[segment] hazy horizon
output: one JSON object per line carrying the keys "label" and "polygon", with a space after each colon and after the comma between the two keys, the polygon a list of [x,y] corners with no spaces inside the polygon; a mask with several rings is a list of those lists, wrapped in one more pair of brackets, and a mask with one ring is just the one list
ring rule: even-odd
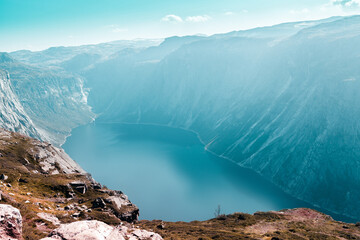
{"label": "hazy horizon", "polygon": [[270,27],[283,24],[295,22],[301,22],[314,21],[336,17],[345,17],[356,16],[359,14],[352,14],[354,15],[339,16],[341,15],[336,16],[332,16],[324,18],[314,19],[305,20],[291,21],[281,22],[269,25],[267,25],[252,27],[244,29],[235,29],[230,31],[224,32],[219,32],[211,34],[198,33],[194,34],[175,35],[171,35],[163,37],[155,38],[140,38],[121,39],[117,39],[109,41],[101,42],[96,42],[92,43],[92,42],[75,45],[53,45],[40,49],[30,50],[32,49],[19,49],[11,51],[2,51],[5,52],[28,51],[36,52],[39,51],[43,51],[50,48],[57,47],[74,47],[90,45],[104,44],[109,43],[113,43],[119,41],[133,41],[160,40],[158,41],[164,40],[167,38],[175,37],[194,36],[211,36],[219,34],[224,34],[236,31],[245,31],[258,28],[263,28]]}
{"label": "hazy horizon", "polygon": [[322,19],[334,16],[341,16],[356,15],[360,13],[360,2],[356,0],[321,0],[289,1],[285,4],[279,0],[268,2],[264,0],[235,2],[235,0],[226,0],[221,2],[200,0],[195,3],[188,0],[178,3],[160,0],[149,2],[143,0],[129,1],[121,1],[108,0],[104,2],[90,1],[52,1],[36,0],[29,2],[9,0],[0,0],[0,7],[3,11],[0,17],[0,51],[9,52],[20,50],[38,51],[57,46],[76,46],[103,43],[119,40],[148,39],[161,39],[173,36],[195,35],[199,34],[210,35],[274,25],[282,23]]}

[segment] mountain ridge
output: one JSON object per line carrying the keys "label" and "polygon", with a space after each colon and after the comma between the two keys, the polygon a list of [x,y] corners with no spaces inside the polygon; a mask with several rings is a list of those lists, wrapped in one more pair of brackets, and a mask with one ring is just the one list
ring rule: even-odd
{"label": "mountain ridge", "polygon": [[[233,36],[230,32],[227,36],[193,37],[176,37],[167,39],[160,45],[147,48],[124,48],[99,60],[85,62],[90,56],[82,56],[85,63],[70,76],[82,78],[83,82],[74,81],[89,90],[86,104],[92,106],[91,110],[99,115],[98,120],[139,123],[154,123],[194,130],[200,134],[207,148],[222,156],[232,159],[242,166],[251,168],[296,197],[330,210],[358,217],[360,213],[352,208],[359,202],[357,171],[360,167],[357,160],[359,153],[357,145],[358,127],[355,116],[360,115],[356,102],[359,73],[356,67],[359,36],[359,15],[310,22],[293,30],[300,22],[252,30],[256,32],[256,37],[246,36]],[[50,65],[55,69],[62,69],[61,64],[40,59],[33,63],[40,66]],[[290,30],[277,32],[269,39],[268,31],[290,25]],[[23,56],[16,60],[26,62],[28,57]],[[73,92],[81,93],[81,86]],[[83,123],[92,118],[87,117]]]}

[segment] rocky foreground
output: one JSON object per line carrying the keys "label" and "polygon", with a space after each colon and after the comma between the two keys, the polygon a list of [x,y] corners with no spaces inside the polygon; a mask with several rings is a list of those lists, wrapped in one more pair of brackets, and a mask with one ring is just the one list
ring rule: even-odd
{"label": "rocky foreground", "polygon": [[[121,224],[116,227],[111,226],[102,222],[95,220],[85,220],[83,221],[76,221],[72,223],[62,224],[56,229],[51,232],[47,237],[41,239],[44,240],[63,240],[67,239],[80,240],[110,239],[127,240],[137,240],[146,239],[161,240],[162,238],[158,234],[135,228],[129,224],[125,225]],[[0,239],[13,240],[18,239],[22,239],[22,217],[19,210],[10,205],[0,204],[0,215],[1,219],[0,228]],[[48,215],[43,219],[52,220],[54,221],[56,217],[51,217]],[[27,235],[25,238],[29,238]]]}
{"label": "rocky foreground", "polygon": [[236,213],[231,215],[221,215],[208,221],[180,222],[164,222],[160,220],[149,221],[145,220],[138,221],[139,209],[128,200],[127,196],[120,191],[111,190],[98,183],[68,156],[60,149],[17,133],[10,132],[0,129],[0,240],[27,239],[31,240],[46,239],[70,240],[97,239],[131,240],[192,239],[267,239],[271,240],[284,239],[360,239],[360,224],[349,224],[335,221],[330,217],[310,209],[295,209],[276,212],[260,212],[253,214]]}
{"label": "rocky foreground", "polygon": [[[67,155],[63,150],[46,143],[15,133],[0,129],[0,177],[1,203],[7,205],[1,205],[0,220],[5,229],[0,230],[0,239],[18,239],[22,237],[26,239],[40,239],[44,237],[60,235],[65,236],[66,229],[78,229],[82,231],[93,228],[90,226],[99,226],[99,231],[109,232],[113,226],[124,225],[117,234],[121,235],[126,227],[128,232],[132,232],[130,223],[134,222],[138,219],[139,209],[128,200],[127,196],[120,191],[110,190],[98,183]],[[73,226],[61,225],[83,220],[92,221],[96,220],[102,222],[83,222]],[[74,237],[65,238],[60,239],[85,239]],[[53,230],[59,228],[55,235]],[[96,230],[91,231],[97,236]],[[86,239],[100,239],[95,237]],[[74,232],[71,236],[76,236]],[[143,239],[139,237],[134,239]]]}

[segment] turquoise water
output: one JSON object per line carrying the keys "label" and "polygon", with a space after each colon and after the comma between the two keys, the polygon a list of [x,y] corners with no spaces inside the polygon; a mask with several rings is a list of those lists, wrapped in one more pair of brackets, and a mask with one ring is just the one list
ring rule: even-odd
{"label": "turquoise water", "polygon": [[141,219],[160,219],[170,221],[180,221],[203,220],[213,218],[215,209],[220,205],[222,213],[244,212],[251,213],[258,211],[278,210],[286,208],[303,207],[310,207],[309,205],[291,197],[250,170],[242,168],[224,159],[207,152],[194,133],[180,129],[152,125],[106,124],[93,123],[73,130],[72,134],[63,146],[67,153],[75,160],[98,181],[110,188],[122,191],[129,196],[129,199],[139,207]]}

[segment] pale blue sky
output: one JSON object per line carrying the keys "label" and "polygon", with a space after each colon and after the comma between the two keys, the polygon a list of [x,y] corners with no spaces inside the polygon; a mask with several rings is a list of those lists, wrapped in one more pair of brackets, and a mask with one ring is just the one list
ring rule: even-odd
{"label": "pale blue sky", "polygon": [[106,0],[0,0],[0,51],[12,51],[22,49],[38,50],[47,48],[51,46],[63,46],[97,43],[122,39],[147,38],[161,38],[176,35],[203,34],[211,34],[274,24],[289,21],[317,19],[338,15],[347,15],[359,13],[360,0],[239,0]]}

